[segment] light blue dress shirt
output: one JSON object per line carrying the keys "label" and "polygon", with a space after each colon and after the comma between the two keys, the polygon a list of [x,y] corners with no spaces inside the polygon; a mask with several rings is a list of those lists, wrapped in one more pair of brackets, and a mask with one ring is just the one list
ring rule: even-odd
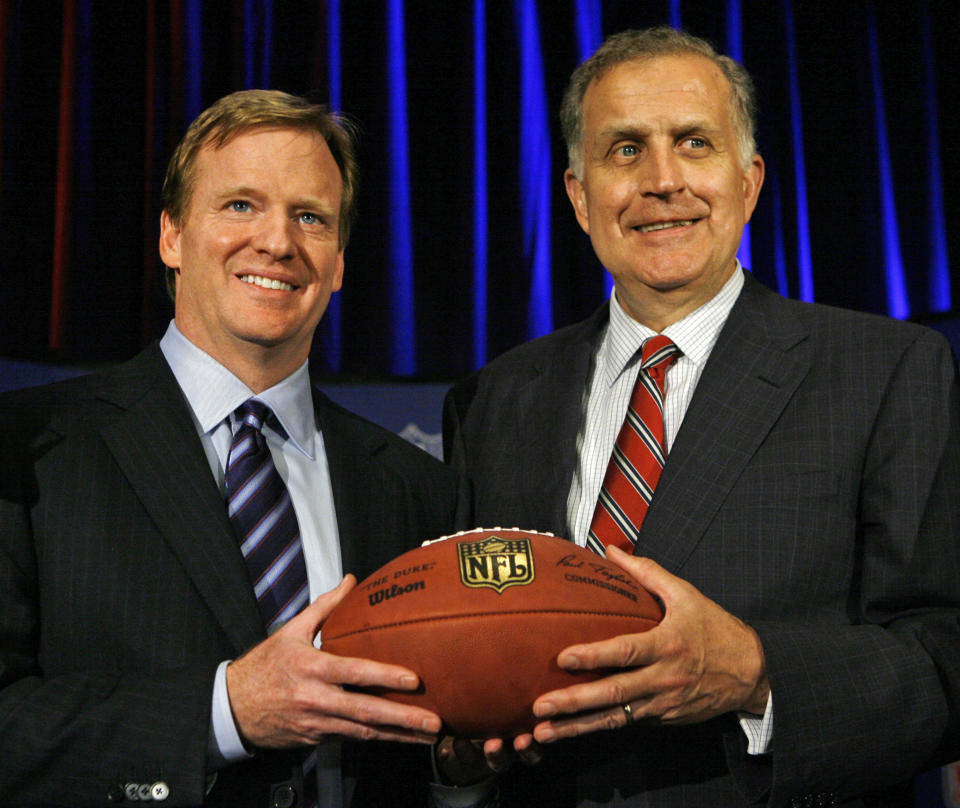
{"label": "light blue dress shirt", "polygon": [[[331,483],[322,435],[316,423],[307,362],[278,384],[254,396],[270,407],[286,434],[286,438],[267,424],[262,430],[278,471],[288,488],[298,521],[306,564],[311,601],[338,584],[343,576],[338,530]],[[222,365],[183,336],[172,320],[159,345],[184,395],[217,486],[224,494],[224,472],[236,422],[233,413],[243,402],[254,395],[250,388]],[[231,712],[226,688],[225,669],[230,660],[225,660],[218,668],[213,695],[208,767],[214,769],[250,756],[241,741]],[[318,760],[318,770],[323,781],[322,765]]]}

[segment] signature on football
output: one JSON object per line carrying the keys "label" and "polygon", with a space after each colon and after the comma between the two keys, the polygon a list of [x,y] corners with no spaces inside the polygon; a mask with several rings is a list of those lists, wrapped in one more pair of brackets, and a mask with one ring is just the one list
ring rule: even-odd
{"label": "signature on football", "polygon": [[587,568],[595,574],[609,581],[615,581],[636,588],[636,582],[625,572],[613,568],[608,564],[601,561],[594,562],[585,560],[574,555],[570,554],[560,558],[557,562],[557,567]]}

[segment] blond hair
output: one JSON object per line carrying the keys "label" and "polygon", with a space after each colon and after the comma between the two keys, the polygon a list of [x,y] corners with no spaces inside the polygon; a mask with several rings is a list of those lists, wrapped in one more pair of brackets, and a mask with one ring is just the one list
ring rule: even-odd
{"label": "blond hair", "polygon": [[[190,125],[174,151],[168,164],[161,194],[162,205],[175,226],[182,226],[196,180],[195,164],[198,153],[206,144],[219,149],[240,134],[253,128],[272,127],[285,128],[317,133],[324,139],[341,173],[342,185],[338,238],[340,249],[345,249],[355,215],[359,175],[356,153],[356,129],[348,119],[302,97],[275,90],[243,90],[225,96],[203,111]],[[168,268],[166,279],[168,291],[174,297],[175,272]]]}

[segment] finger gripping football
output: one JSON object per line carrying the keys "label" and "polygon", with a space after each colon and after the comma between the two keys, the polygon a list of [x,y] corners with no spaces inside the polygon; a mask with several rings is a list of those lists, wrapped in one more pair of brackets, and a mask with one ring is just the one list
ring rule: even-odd
{"label": "finger gripping football", "polygon": [[621,568],[588,550],[551,535],[516,529],[472,530],[431,542],[391,561],[352,590],[329,617],[322,629],[323,650],[340,655],[366,658],[408,667],[420,676],[420,689],[411,692],[376,690],[378,694],[398,702],[421,706],[440,714],[450,735],[472,738],[509,737],[530,731],[537,722],[532,713],[533,700],[548,691],[599,678],[600,672],[566,672],[555,663],[559,652],[570,645],[646,631],[658,623],[663,615],[655,599]]}

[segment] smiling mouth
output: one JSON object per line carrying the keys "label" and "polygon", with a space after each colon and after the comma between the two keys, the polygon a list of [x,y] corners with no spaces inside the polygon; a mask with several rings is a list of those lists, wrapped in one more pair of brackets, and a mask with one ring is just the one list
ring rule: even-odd
{"label": "smiling mouth", "polygon": [[692,226],[697,220],[679,220],[681,221],[658,222],[634,227],[633,229],[641,233],[645,233],[688,226]]}
{"label": "smiling mouth", "polygon": [[288,283],[276,279],[272,279],[257,275],[251,274],[247,274],[238,276],[241,281],[267,289],[275,290],[294,291],[294,286]]}

